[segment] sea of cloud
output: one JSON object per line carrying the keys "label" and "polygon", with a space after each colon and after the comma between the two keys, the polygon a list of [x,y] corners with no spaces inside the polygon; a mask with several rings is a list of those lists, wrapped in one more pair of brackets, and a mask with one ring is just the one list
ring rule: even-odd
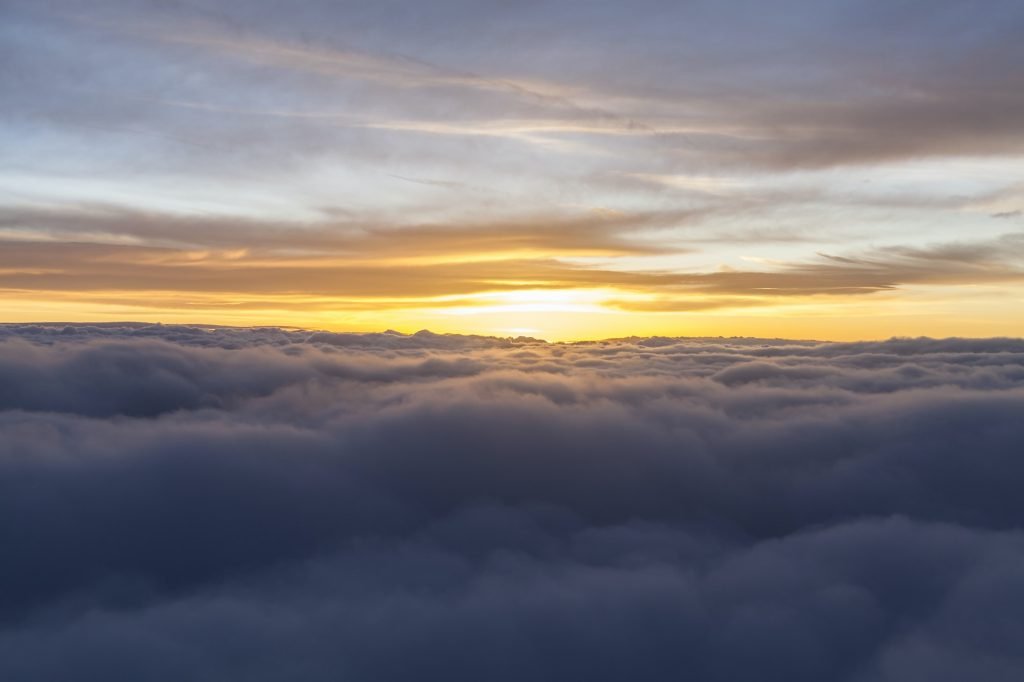
{"label": "sea of cloud", "polygon": [[738,680],[943,682],[1021,680],[1024,666],[1024,339],[902,339],[865,343],[823,343],[729,338],[636,338],[572,344],[423,333],[335,334],[305,330],[123,325],[0,325],[0,680],[319,680],[396,681]]}

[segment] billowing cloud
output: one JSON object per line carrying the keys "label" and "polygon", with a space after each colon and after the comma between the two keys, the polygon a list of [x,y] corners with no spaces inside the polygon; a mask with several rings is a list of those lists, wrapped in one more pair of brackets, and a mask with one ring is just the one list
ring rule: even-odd
{"label": "billowing cloud", "polygon": [[1012,339],[912,339],[836,344],[731,338],[634,338],[578,344],[429,334],[333,334],[296,330],[132,325],[0,326],[0,577],[0,674],[5,680],[122,678],[157,679],[680,679],[729,680],[762,676],[790,680],[1016,680],[1024,668],[1020,652],[1024,507],[1019,444],[1024,436],[1024,342]]}

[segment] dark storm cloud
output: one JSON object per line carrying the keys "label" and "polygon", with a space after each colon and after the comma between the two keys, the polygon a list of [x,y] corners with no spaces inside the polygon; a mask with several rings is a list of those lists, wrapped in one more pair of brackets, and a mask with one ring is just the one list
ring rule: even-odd
{"label": "dark storm cloud", "polygon": [[332,334],[292,330],[140,325],[0,326],[0,544],[0,672],[5,680],[80,679],[496,679],[900,680],[1016,680],[1024,668],[1019,646],[1024,601],[1020,442],[1024,439],[1024,342],[1014,339],[912,339],[838,344],[742,339],[637,338],[573,344],[428,334]]}

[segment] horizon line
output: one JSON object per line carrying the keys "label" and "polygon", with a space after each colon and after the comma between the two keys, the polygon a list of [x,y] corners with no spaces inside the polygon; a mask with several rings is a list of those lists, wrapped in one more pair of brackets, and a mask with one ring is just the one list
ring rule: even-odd
{"label": "horizon line", "polygon": [[995,339],[1024,341],[1024,336],[997,335],[993,336],[979,336],[961,335],[955,336],[903,335],[845,340],[746,335],[630,335],[614,337],[584,338],[556,341],[529,335],[504,335],[464,332],[438,332],[425,328],[412,332],[405,332],[389,328],[382,330],[358,330],[354,329],[338,330],[290,325],[269,324],[265,325],[233,325],[209,323],[165,322],[154,322],[139,320],[115,320],[98,322],[54,320],[50,321],[0,322],[0,327],[95,327],[106,328],[129,327],[160,327],[223,330],[276,330],[292,332],[307,332],[311,334],[366,335],[389,335],[406,337],[425,336],[480,338],[542,343],[549,345],[564,345],[658,339],[683,340],[735,340],[780,341],[808,344],[819,344],[881,343],[902,340],[978,340]]}

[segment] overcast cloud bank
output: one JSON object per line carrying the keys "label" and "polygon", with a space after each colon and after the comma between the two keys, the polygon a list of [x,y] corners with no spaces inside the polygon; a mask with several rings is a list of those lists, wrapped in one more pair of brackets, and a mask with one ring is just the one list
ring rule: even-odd
{"label": "overcast cloud bank", "polygon": [[914,339],[834,344],[747,339],[632,339],[574,344],[429,334],[336,334],[291,330],[129,325],[0,325],[0,678],[7,680],[739,680],[1019,680],[1024,672],[1024,460],[1024,339]]}

